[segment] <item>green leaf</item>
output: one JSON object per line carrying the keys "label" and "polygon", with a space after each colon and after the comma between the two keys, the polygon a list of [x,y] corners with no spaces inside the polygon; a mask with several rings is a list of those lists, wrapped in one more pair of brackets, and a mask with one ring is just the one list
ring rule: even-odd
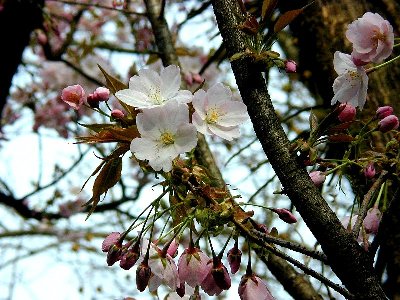
{"label": "green leaf", "polygon": [[99,69],[100,69],[104,76],[106,80],[106,84],[108,89],[114,94],[118,91],[121,90],[126,89],[129,87],[124,83],[122,82],[118,79],[114,77],[109,74],[98,64]]}

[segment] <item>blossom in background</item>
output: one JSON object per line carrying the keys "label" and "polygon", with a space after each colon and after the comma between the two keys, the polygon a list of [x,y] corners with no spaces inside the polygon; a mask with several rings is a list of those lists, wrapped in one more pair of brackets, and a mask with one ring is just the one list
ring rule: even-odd
{"label": "blossom in background", "polygon": [[179,66],[171,65],[161,69],[160,74],[150,69],[143,69],[138,71],[138,75],[132,77],[129,82],[129,88],[116,92],[115,96],[123,102],[131,106],[143,109],[156,107],[164,104],[172,100],[174,100],[180,103],[189,103],[192,99],[192,95],[190,91],[186,90],[180,90],[181,78]]}
{"label": "blossom in background", "polygon": [[360,107],[361,110],[365,103],[367,94],[368,84],[368,77],[364,68],[355,65],[350,55],[336,51],[334,55],[334,68],[339,76],[335,80],[333,86],[334,96],[331,101],[332,106],[337,102],[344,103],[348,103],[355,107]]}
{"label": "blossom in background", "polygon": [[239,126],[248,118],[246,105],[241,102],[232,100],[232,93],[230,89],[219,82],[213,86],[206,92],[201,89],[194,94],[193,103],[195,110],[192,117],[192,121],[198,131],[204,134],[214,134],[229,141],[240,136]]}
{"label": "blossom in background", "polygon": [[368,211],[366,216],[363,222],[364,227],[367,234],[375,234],[378,232],[379,226],[382,216],[382,214],[380,210],[376,207],[371,207]]}
{"label": "blossom in background", "polygon": [[297,65],[297,63],[293,60],[286,60],[285,63],[285,71],[288,73],[296,73]]}
{"label": "blossom in background", "polygon": [[76,110],[77,110],[83,105],[85,98],[85,92],[81,85],[77,85],[79,84],[75,85],[69,86],[63,89],[61,95],[61,99],[66,103]]}
{"label": "blossom in background", "polygon": [[388,21],[383,19],[379,14],[368,12],[361,17],[349,24],[346,34],[347,39],[353,44],[352,58],[357,65],[365,64],[371,62],[380,63],[392,53],[394,42],[394,37],[393,28]]}
{"label": "blossom in background", "polygon": [[238,290],[239,296],[241,300],[273,300],[275,299],[272,295],[265,283],[257,276],[253,274],[249,275],[245,274],[242,278]]}
{"label": "blossom in background", "polygon": [[154,170],[158,171],[162,170],[168,173],[172,168],[172,162],[178,155],[192,150],[197,145],[197,134],[196,129],[193,125],[189,123],[189,115],[187,106],[172,101],[163,106],[145,110],[137,115],[136,121],[138,130],[142,137],[134,139],[131,143],[131,150],[138,160],[148,160],[150,165]]}

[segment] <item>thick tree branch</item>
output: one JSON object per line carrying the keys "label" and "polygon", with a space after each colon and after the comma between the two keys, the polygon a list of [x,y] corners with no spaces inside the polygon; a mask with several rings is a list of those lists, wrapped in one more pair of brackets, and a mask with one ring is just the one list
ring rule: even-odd
{"label": "thick tree branch", "polygon": [[[240,92],[244,102],[247,106],[255,131],[270,162],[284,187],[284,190],[294,204],[308,226],[322,246],[334,271],[350,291],[359,299],[386,299],[385,295],[374,274],[371,260],[350,233],[345,230],[318,190],[313,184],[304,167],[299,164],[294,153],[289,150],[289,141],[282,127],[276,114],[266,87],[265,81],[261,73],[249,57],[232,61],[232,66]],[[219,28],[229,55],[244,52],[247,48],[245,34],[238,29],[242,14],[236,0],[213,0],[213,6]]]}

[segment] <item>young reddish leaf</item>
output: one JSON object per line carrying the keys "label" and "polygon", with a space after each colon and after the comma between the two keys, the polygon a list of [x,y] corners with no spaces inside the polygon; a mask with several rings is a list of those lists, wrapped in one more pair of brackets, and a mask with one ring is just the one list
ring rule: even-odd
{"label": "young reddish leaf", "polygon": [[350,142],[356,139],[353,136],[345,134],[334,134],[336,135],[332,135],[328,136],[328,140],[331,142],[339,143],[342,142]]}
{"label": "young reddish leaf", "polygon": [[284,14],[280,16],[274,26],[274,32],[277,33],[281,31],[283,29],[289,24],[299,15],[302,13],[305,7],[302,8],[285,12]]}
{"label": "young reddish leaf", "polygon": [[114,77],[109,74],[98,64],[99,69],[100,69],[104,76],[106,80],[107,88],[114,94],[118,91],[123,89],[127,89],[129,87],[124,83],[122,82],[118,79]]}
{"label": "young reddish leaf", "polygon": [[265,18],[271,15],[271,14],[275,8],[278,2],[278,0],[264,0],[262,6],[261,19],[264,21]]}
{"label": "young reddish leaf", "polygon": [[78,122],[78,124],[93,131],[97,133],[99,133],[101,130],[111,128],[116,126],[113,124],[107,123],[109,124],[83,124]]}
{"label": "young reddish leaf", "polygon": [[88,215],[85,219],[88,219],[95,209],[100,200],[100,196],[105,193],[119,181],[121,177],[122,163],[122,157],[118,157],[109,160],[104,164],[100,172],[95,180],[92,191],[92,196],[90,200],[84,205],[86,206],[91,205]]}
{"label": "young reddish leaf", "polygon": [[98,143],[121,142],[129,143],[135,138],[139,137],[140,135],[135,125],[127,128],[123,128],[115,126],[112,127],[103,129],[95,135],[82,137],[77,137],[77,144],[82,143],[86,143],[91,144]]}
{"label": "young reddish leaf", "polygon": [[340,132],[345,130],[348,129],[353,122],[354,121],[349,121],[351,122],[345,122],[337,125],[330,128],[329,127],[329,132],[331,133]]}

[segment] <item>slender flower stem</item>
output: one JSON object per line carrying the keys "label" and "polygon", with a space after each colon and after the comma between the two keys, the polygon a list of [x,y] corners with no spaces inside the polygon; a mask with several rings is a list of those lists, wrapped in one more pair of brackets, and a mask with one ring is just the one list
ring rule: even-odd
{"label": "slender flower stem", "polygon": [[370,68],[366,70],[367,75],[368,74],[373,72],[394,62],[395,61],[400,58],[400,55],[399,55],[395,57],[394,58],[387,61],[381,64]]}

